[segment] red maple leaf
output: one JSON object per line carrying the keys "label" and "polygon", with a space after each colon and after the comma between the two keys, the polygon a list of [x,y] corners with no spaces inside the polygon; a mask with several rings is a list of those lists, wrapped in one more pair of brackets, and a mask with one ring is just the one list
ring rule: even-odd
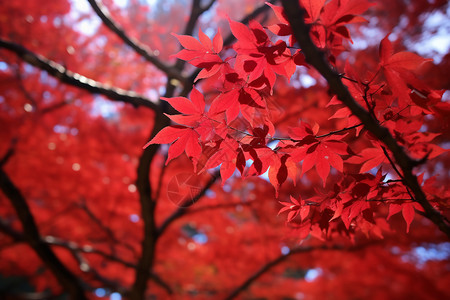
{"label": "red maple leaf", "polygon": [[167,144],[171,143],[168,153],[168,156],[166,161],[166,165],[173,159],[185,152],[188,157],[193,161],[195,166],[197,161],[201,154],[202,150],[199,140],[200,135],[193,129],[189,127],[176,125],[174,126],[169,126],[164,128],[144,146],[144,149],[152,144]]}
{"label": "red maple leaf", "polygon": [[345,161],[348,163],[357,164],[361,164],[360,173],[364,173],[378,166],[384,162],[388,161],[381,147],[376,148],[366,148],[359,152],[357,156],[353,156]]}
{"label": "red maple leaf", "polygon": [[306,11],[307,12],[307,16],[305,16],[305,22],[310,23],[311,23],[315,22],[318,18],[325,2],[325,0],[302,0],[300,1],[303,7]]}
{"label": "red maple leaf", "polygon": [[229,136],[225,136],[227,137],[217,143],[220,143],[217,151],[209,157],[203,168],[200,172],[209,169],[214,168],[221,165],[220,169],[220,173],[222,180],[222,186],[226,180],[232,176],[237,166],[242,175],[245,164],[245,159],[243,155],[242,151],[238,142]]}
{"label": "red maple leaf", "polygon": [[211,112],[205,112],[205,102],[204,97],[194,86],[190,95],[190,99],[183,97],[177,97],[169,98],[161,97],[162,100],[169,102],[170,105],[183,114],[173,115],[165,115],[178,124],[194,128],[196,132],[200,135],[202,141],[210,141],[216,134],[223,137],[226,130],[222,125],[222,121],[217,114],[211,114]]}
{"label": "red maple leaf", "polygon": [[291,196],[290,197],[290,198],[292,202],[283,202],[279,201],[279,203],[283,205],[284,207],[279,210],[278,215],[286,211],[289,211],[287,218],[287,222],[291,222],[295,217],[300,216],[300,220],[303,221],[308,215],[310,211],[310,205],[308,205],[303,199],[302,201],[300,195],[298,200]]}
{"label": "red maple leaf", "polygon": [[314,131],[307,123],[302,123],[300,127],[290,129],[290,137],[295,140],[301,140],[296,144],[296,148],[291,153],[293,161],[298,162],[303,161],[302,168],[302,175],[314,167],[323,181],[324,187],[330,170],[330,165],[339,171],[343,173],[343,161],[340,155],[348,155],[348,145],[341,140],[345,135],[330,136],[319,139],[315,136],[319,130],[319,126],[315,126]]}
{"label": "red maple leaf", "polygon": [[224,112],[227,118],[227,123],[229,124],[238,117],[240,111],[249,123],[253,123],[253,119],[255,115],[247,111],[249,107],[264,108],[266,107],[265,100],[258,91],[250,87],[242,86],[243,87],[232,89],[231,91],[222,93],[214,100],[209,111],[211,116]]}
{"label": "red maple leaf", "polygon": [[410,89],[407,84],[408,84],[407,78],[414,77],[412,72],[416,70],[424,63],[433,60],[429,59],[425,59],[411,52],[399,52],[394,54],[393,47],[388,35],[381,41],[379,50],[380,60],[380,66],[392,91],[398,98],[401,107],[406,106],[410,101]]}
{"label": "red maple leaf", "polygon": [[235,69],[238,74],[249,82],[254,81],[261,77],[265,78],[266,85],[272,90],[275,79],[275,73],[285,76],[289,79],[296,70],[296,65],[305,64],[301,54],[297,52],[295,56],[292,56],[290,51],[285,42],[280,40],[275,43],[271,41],[262,25],[253,20],[249,22],[249,28],[241,23],[233,21],[229,19],[230,26],[233,34],[237,40],[234,48],[238,54],[236,58]]}
{"label": "red maple leaf", "polygon": [[191,36],[185,35],[178,35],[174,33],[173,34],[185,49],[183,49],[173,56],[186,61],[195,66],[202,69],[200,73],[196,77],[195,81],[199,79],[209,77],[217,73],[223,65],[224,63],[220,57],[219,54],[223,47],[223,40],[219,30],[211,42],[207,35],[203,33],[201,29],[199,29],[199,40],[198,40]]}
{"label": "red maple leaf", "polygon": [[387,217],[387,221],[392,215],[396,214],[401,211],[407,226],[406,232],[409,232],[409,229],[415,215],[415,208],[419,211],[423,212],[423,208],[416,202],[408,201],[410,202],[404,202],[399,204],[397,203],[391,203],[389,207],[389,213]]}

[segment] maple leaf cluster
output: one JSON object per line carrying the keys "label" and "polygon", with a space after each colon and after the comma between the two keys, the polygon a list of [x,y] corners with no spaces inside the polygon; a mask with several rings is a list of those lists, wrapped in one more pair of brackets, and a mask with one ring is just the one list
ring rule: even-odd
{"label": "maple leaf cluster", "polygon": [[[59,0],[43,4],[36,0],[5,1],[0,9],[0,299],[35,298],[108,299],[118,295],[128,299],[342,299],[446,299],[450,296],[448,267],[450,226],[448,132],[450,111],[448,85],[449,55],[428,52],[418,41],[434,39],[433,24],[448,12],[448,1],[356,0],[252,0],[134,1],[88,0],[87,8],[81,1]],[[434,55],[434,62],[409,51]]]}
{"label": "maple leaf cluster", "polygon": [[[296,42],[283,8],[269,3],[280,23],[264,27],[256,21],[250,21],[248,26],[228,19],[231,31],[237,41],[232,45],[233,54],[224,50],[220,31],[211,40],[199,29],[199,41],[191,36],[174,35],[184,48],[174,56],[202,69],[196,79],[207,79],[216,86],[216,95],[207,106],[203,94],[194,87],[190,97],[161,98],[182,114],[167,116],[177,124],[165,128],[145,145],[171,143],[166,163],[185,152],[192,162],[196,173],[220,166],[222,184],[233,175],[236,167],[243,177],[258,176],[266,173],[278,196],[281,185],[289,178],[294,182],[310,170],[314,170],[321,179],[324,187],[328,186],[333,192],[317,191],[317,196],[304,200],[291,198],[292,204],[281,202],[285,206],[280,212],[289,211],[287,222],[301,229],[300,237],[305,238],[310,232],[321,239],[343,231],[353,236],[355,229],[382,237],[382,230],[388,230],[386,219],[401,211],[409,231],[416,210],[422,212],[423,208],[414,200],[408,186],[387,180],[383,169],[394,168],[401,183],[402,176],[392,159],[393,155],[380,140],[364,129],[360,120],[335,96],[331,97],[327,106],[335,108],[335,113],[329,118],[342,120],[346,127],[335,132],[325,133],[317,123],[310,124],[302,120],[297,126],[289,128],[289,137],[278,137],[272,118],[273,109],[270,104],[275,83],[283,77],[289,81],[299,66],[310,68]],[[369,70],[362,75],[346,61],[342,74],[342,78],[355,101],[367,110],[378,123],[387,128],[412,157],[419,160],[438,156],[446,151],[430,142],[439,135],[420,130],[428,114],[440,119],[450,109],[450,105],[442,100],[442,92],[430,89],[416,74],[424,63],[430,61],[410,52],[395,52],[387,35],[380,43],[379,63],[375,70]],[[332,64],[336,64],[336,56],[346,49],[344,41],[353,42],[346,25],[366,21],[360,15],[374,4],[366,1],[302,1],[305,12],[305,21],[310,27],[310,35],[316,46],[327,54]],[[442,198],[429,198],[431,205],[442,212],[445,205]],[[379,213],[379,205],[389,206],[389,214],[382,217]],[[358,154],[352,150],[352,145],[366,145]],[[331,168],[340,176],[328,181]]]}

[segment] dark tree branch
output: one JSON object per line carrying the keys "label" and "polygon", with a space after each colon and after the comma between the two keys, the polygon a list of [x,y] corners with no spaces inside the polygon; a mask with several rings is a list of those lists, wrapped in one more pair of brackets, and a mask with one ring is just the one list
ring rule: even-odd
{"label": "dark tree branch", "polygon": [[114,242],[118,243],[119,242],[110,228],[103,224],[103,223],[92,211],[88,206],[85,199],[83,198],[82,198],[80,203],[76,205],[80,208],[80,209],[84,211],[93,222],[104,231],[108,238],[109,239]]}
{"label": "dark tree branch", "polygon": [[6,40],[0,39],[0,48],[4,48],[13,52],[24,61],[42,70],[46,71],[50,75],[56,78],[62,82],[82,89],[94,94],[101,94],[112,100],[133,104],[133,106],[143,106],[151,109],[156,110],[157,104],[148,98],[131,91],[127,91],[119,88],[109,86],[93,80],[74,72],[68,70],[61,65],[40,55],[34,53],[20,45]]}
{"label": "dark tree branch", "polygon": [[291,249],[288,254],[283,254],[272,260],[263,266],[256,272],[250,276],[242,283],[231,292],[224,300],[229,300],[233,299],[238,296],[241,292],[245,291],[250,285],[260,277],[271,269],[284,261],[289,257],[295,254],[305,253],[317,250],[341,250],[345,248],[338,246],[328,247],[324,245],[323,246],[311,247],[313,246],[307,247],[300,247]]}
{"label": "dark tree branch", "polygon": [[2,168],[9,160],[13,155],[15,151],[15,147],[17,143],[17,139],[15,137],[11,142],[9,147],[5,154],[0,158],[0,168]]}
{"label": "dark tree branch", "polygon": [[24,230],[24,237],[26,241],[33,249],[54,275],[58,281],[70,296],[70,299],[77,300],[87,299],[84,293],[84,290],[79,280],[59,259],[48,245],[43,242],[39,234],[38,229],[27,203],[24,197],[1,167],[0,169],[0,187],[3,192],[9,199],[21,223]]}
{"label": "dark tree branch", "polygon": [[97,14],[100,18],[105,26],[115,33],[122,41],[133,49],[133,50],[155,66],[156,67],[170,77],[178,79],[180,82],[185,83],[185,78],[176,69],[165,64],[156,57],[157,56],[151,54],[152,50],[147,46],[141,43],[137,40],[128,36],[123,28],[117,23],[113,20],[109,12],[105,6],[100,1],[94,0],[88,0],[93,9]]}
{"label": "dark tree branch", "polygon": [[450,226],[445,220],[439,212],[434,209],[428,201],[416,177],[413,173],[413,168],[416,164],[414,160],[409,157],[403,148],[390,133],[388,129],[380,125],[378,121],[374,119],[368,111],[367,111],[356,102],[346,87],[342,82],[340,74],[335,71],[330,65],[326,59],[324,53],[317,48],[312,41],[309,35],[309,28],[305,23],[303,18],[305,11],[302,9],[297,1],[282,0],[283,7],[293,31],[293,33],[299,44],[306,58],[306,62],[316,68],[327,81],[331,89],[338,97],[351,111],[356,116],[360,119],[366,129],[383,142],[392,153],[398,166],[402,169],[404,183],[412,192],[416,201],[422,206],[428,219],[435,223],[439,228],[443,232],[450,238]]}
{"label": "dark tree branch", "polygon": [[315,136],[317,138],[321,138],[329,136],[336,134],[337,134],[353,129],[363,125],[362,123],[347,127],[339,130],[331,131],[326,134]]}
{"label": "dark tree branch", "polygon": [[402,182],[403,180],[403,176],[399,170],[398,169],[394,162],[391,158],[387,150],[384,146],[381,146],[383,152],[386,158],[387,158],[395,172],[401,179]]}
{"label": "dark tree branch", "polygon": [[72,103],[74,101],[72,100],[65,100],[58,102],[46,107],[43,107],[40,111],[41,114],[46,114],[54,111],[64,107]]}
{"label": "dark tree branch", "polygon": [[[151,163],[157,152],[159,145],[151,145],[144,150],[139,160],[137,172],[137,180],[136,185],[139,193],[139,197],[141,208],[142,219],[144,224],[144,237],[141,244],[141,254],[136,268],[135,279],[130,294],[130,300],[139,300],[144,299],[148,280],[153,264],[157,239],[157,229],[155,221],[155,217],[156,201],[152,197],[152,189],[149,176]],[[151,137],[155,136],[162,128],[168,125],[169,120],[158,110],[155,116],[154,127],[151,133]]]}
{"label": "dark tree branch", "polygon": [[16,71],[16,76],[18,80],[19,89],[21,90],[24,95],[26,99],[28,99],[31,103],[34,109],[37,109],[37,103],[35,99],[26,88],[23,81],[22,75],[19,69],[20,69],[19,65],[17,65],[14,67],[15,73]]}
{"label": "dark tree branch", "polygon": [[186,199],[180,203],[178,208],[168,217],[166,218],[160,226],[157,231],[157,236],[161,236],[168,227],[176,220],[182,217],[188,212],[188,208],[199,201],[205,194],[208,189],[215,183],[219,176],[216,172],[210,179],[207,183],[202,189],[194,198],[190,199]]}
{"label": "dark tree branch", "polygon": [[[74,259],[76,260],[81,271],[85,273],[89,274],[96,280],[102,283],[103,286],[113,291],[123,293],[127,290],[123,287],[116,281],[111,280],[99,274],[97,270],[93,269],[80,251],[77,251],[76,247],[62,241],[58,241],[55,245],[62,247],[68,250]],[[49,240],[49,244],[56,239],[52,237],[47,237],[43,240]],[[89,287],[89,290],[92,290],[92,287]]]}
{"label": "dark tree branch", "polygon": [[15,241],[24,242],[26,242],[23,234],[15,230],[11,227],[10,227],[6,221],[0,218],[0,231],[9,236]]}
{"label": "dark tree branch", "polygon": [[[167,169],[165,165],[162,165],[160,175],[159,173],[159,177],[156,191],[155,196],[156,201],[158,201],[159,198],[162,190],[163,184],[163,180],[166,170]],[[164,160],[162,161],[167,161],[168,156],[168,152],[164,154]]]}
{"label": "dark tree branch", "polygon": [[[42,108],[39,107],[36,100],[35,99],[27,89],[24,84],[22,74],[20,73],[19,66],[14,66],[14,69],[16,73],[16,76],[18,80],[20,90],[22,91],[24,95],[31,103],[33,107],[33,111],[35,110],[39,112],[41,115],[52,112],[66,106],[74,101],[74,99],[70,99],[64,100],[58,102]],[[79,91],[82,92],[82,90]]]}
{"label": "dark tree branch", "polygon": [[[112,255],[101,250],[96,249],[90,245],[80,246],[75,243],[66,241],[52,236],[46,236],[41,240],[45,243],[51,246],[61,247],[66,249],[73,253],[78,253],[76,254],[82,253],[95,254],[100,256],[107,260],[119,263],[120,264],[129,268],[136,269],[136,265],[133,263],[125,260],[114,255]],[[26,242],[23,234],[15,230],[8,225],[7,222],[0,218],[0,231],[6,234],[12,238],[16,242]],[[157,284],[163,288],[168,294],[172,294],[173,292],[169,285],[156,273],[150,273],[149,275],[152,280]],[[115,288],[119,291],[124,292],[124,288]]]}
{"label": "dark tree branch", "polygon": [[[105,232],[105,234],[110,241],[117,245],[121,245],[126,248],[136,256],[137,256],[136,251],[133,247],[127,244],[123,243],[118,239],[116,237],[112,230],[104,224],[103,223],[92,211],[87,205],[87,204],[84,198],[81,198],[81,203],[77,204],[78,207],[85,212],[92,221]],[[113,253],[114,251],[114,247],[111,246],[111,249]]]}
{"label": "dark tree branch", "polygon": [[[7,291],[3,290],[1,291],[6,294],[4,295],[5,299],[29,300],[53,300],[58,299],[48,290],[47,290],[40,292],[18,292],[8,293]],[[13,297],[15,298],[10,298]]]}
{"label": "dark tree branch", "polygon": [[184,35],[192,35],[195,27],[197,23],[199,17],[205,12],[210,9],[215,2],[217,0],[210,0],[210,1],[205,7],[201,7],[201,0],[193,0],[192,3],[191,9],[191,13],[188,21],[185,27]]}

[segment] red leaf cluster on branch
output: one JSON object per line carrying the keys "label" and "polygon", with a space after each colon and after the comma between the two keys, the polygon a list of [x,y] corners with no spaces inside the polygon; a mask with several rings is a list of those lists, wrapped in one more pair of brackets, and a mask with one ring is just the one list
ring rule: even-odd
{"label": "red leaf cluster on branch", "polygon": [[448,1],[356,0],[251,0],[133,1],[89,0],[88,11],[81,1],[59,0],[43,4],[36,0],[6,1],[0,7],[0,298],[56,298],[83,299],[112,298],[114,292],[128,299],[234,299],[240,296],[247,299],[349,299],[449,299],[448,266],[450,229],[448,132],[450,111],[447,72],[450,55],[436,55],[435,62],[408,51],[428,52],[417,42],[435,38],[430,28],[448,12]]}
{"label": "red leaf cluster on branch", "polygon": [[[301,49],[295,49],[296,41],[287,18],[282,7],[269,4],[281,23],[267,27],[275,35],[270,38],[266,29],[256,21],[251,21],[248,26],[229,19],[231,30],[237,41],[233,46],[233,53],[223,51],[220,31],[212,41],[200,30],[199,41],[189,36],[176,36],[184,48],[176,56],[202,69],[197,78],[213,78],[218,93],[205,112],[204,98],[195,87],[191,94],[191,101],[185,98],[166,99],[181,115],[168,116],[178,124],[165,128],[147,144],[171,143],[167,162],[185,151],[199,172],[219,166],[223,183],[227,180],[237,167],[243,177],[262,175],[268,171],[268,177],[277,194],[281,185],[289,178],[297,180],[297,170],[301,169],[300,176],[314,168],[325,186],[333,187],[333,192],[325,193],[318,191],[318,195],[308,200],[307,210],[298,203],[282,210],[290,210],[288,222],[316,230],[321,238],[342,231],[338,228],[343,224],[347,233],[353,235],[356,229],[382,237],[378,205],[390,205],[388,218],[401,210],[409,230],[416,209],[423,212],[423,208],[416,201],[407,183],[388,183],[380,165],[390,162],[401,182],[403,176],[392,159],[393,154],[385,148],[384,141],[363,130],[359,139],[364,139],[367,148],[358,154],[351,150],[356,137],[351,129],[358,127],[358,132],[365,127],[337,97],[330,99],[329,105],[342,107],[331,117],[344,120],[350,127],[337,132],[319,135],[320,127],[303,122],[290,129],[289,137],[277,137],[269,106],[275,82],[283,77],[289,81],[298,66],[311,67],[306,63]],[[387,35],[381,42],[378,69],[362,77],[346,62],[342,75],[353,98],[381,125],[387,128],[397,141],[412,157],[420,159],[432,158],[446,151],[429,143],[438,135],[419,131],[427,114],[440,118],[442,111],[432,109],[436,106],[448,110],[450,105],[440,100],[441,93],[427,87],[415,74],[427,60],[411,52],[395,52]],[[359,15],[373,5],[365,1],[306,1],[300,1],[305,9],[305,21],[309,26],[309,34],[315,45],[335,63],[337,55],[345,49],[343,40],[352,41],[346,25],[366,20]],[[430,204],[440,211],[445,210],[445,202],[428,197]],[[331,167],[338,173],[340,179],[335,183],[327,182]],[[277,141],[276,147],[270,147],[269,142]],[[289,37],[289,47],[282,37]],[[367,171],[378,170],[375,176]]]}

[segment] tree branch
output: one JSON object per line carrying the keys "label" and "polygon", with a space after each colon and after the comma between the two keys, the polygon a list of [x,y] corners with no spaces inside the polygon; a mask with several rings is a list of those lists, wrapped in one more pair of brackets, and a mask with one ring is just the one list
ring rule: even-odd
{"label": "tree branch", "polygon": [[[110,261],[116,262],[124,266],[134,269],[137,268],[135,264],[113,255],[107,253],[101,250],[96,249],[89,245],[80,246],[75,243],[66,241],[52,236],[46,236],[41,240],[45,243],[51,246],[54,246],[64,248],[72,252],[81,253],[95,254],[100,256]],[[19,232],[8,226],[7,222],[0,218],[0,231],[8,235],[17,242],[26,242],[23,234]],[[156,273],[150,273],[149,275],[152,280],[157,284],[161,286],[168,294],[172,294],[173,292],[169,285]],[[123,293],[123,289],[116,289],[122,291]]]}
{"label": "tree branch", "polygon": [[293,33],[299,44],[306,58],[306,62],[316,68],[327,81],[331,89],[346,106],[351,110],[352,114],[358,117],[364,125],[364,127],[385,144],[393,154],[396,162],[402,171],[404,178],[404,184],[410,188],[414,195],[416,200],[423,208],[428,219],[435,223],[439,228],[443,232],[450,238],[450,225],[446,223],[442,215],[431,206],[418,182],[417,178],[413,173],[413,168],[416,162],[408,156],[404,150],[390,133],[388,129],[380,125],[378,121],[374,119],[368,111],[367,111],[356,102],[346,87],[342,82],[340,74],[335,71],[326,60],[324,53],[317,48],[312,41],[309,35],[309,28],[305,23],[303,18],[305,11],[299,5],[298,1],[282,0],[283,7],[293,31]]}
{"label": "tree branch", "polygon": [[[80,202],[82,203],[77,204],[77,208],[78,207],[85,212],[90,219],[104,232],[108,240],[117,245],[121,245],[127,249],[131,252],[137,257],[136,250],[130,245],[123,243],[118,239],[116,237],[113,231],[102,222],[87,205],[86,201],[83,197]],[[111,251],[115,248],[111,246]]]}
{"label": "tree branch", "polygon": [[[144,224],[144,237],[141,244],[141,255],[137,265],[135,279],[130,294],[130,300],[144,299],[148,280],[153,264],[157,238],[157,229],[155,221],[155,217],[156,201],[152,199],[152,189],[149,176],[151,163],[160,145],[155,144],[144,149],[139,161],[137,172],[137,180],[136,185],[139,193],[139,197],[141,208],[142,219]],[[159,110],[155,115],[154,127],[151,134],[151,138],[164,127],[168,125],[169,121]]]}
{"label": "tree branch", "polygon": [[218,173],[215,173],[207,183],[202,189],[195,197],[191,199],[187,199],[180,203],[178,209],[173,212],[169,217],[167,217],[159,227],[157,231],[157,236],[161,236],[166,229],[176,220],[180,218],[185,215],[189,211],[186,209],[196,203],[204,196],[206,192],[215,182],[218,179],[219,175]]}
{"label": "tree branch", "polygon": [[26,241],[33,249],[54,275],[63,288],[68,292],[71,300],[78,300],[87,299],[84,293],[84,290],[79,280],[59,259],[48,245],[42,241],[36,224],[24,197],[1,167],[0,170],[0,188],[9,199],[22,225],[24,232],[24,237]]}
{"label": "tree branch", "polygon": [[176,69],[165,64],[161,61],[154,55],[150,54],[152,51],[149,47],[141,43],[137,40],[128,36],[123,28],[117,23],[113,20],[107,8],[100,1],[94,0],[88,0],[88,1],[93,9],[100,18],[105,26],[115,33],[122,41],[133,49],[133,50],[168,76],[177,79],[184,84],[186,80]]}
{"label": "tree branch", "polygon": [[272,268],[284,261],[292,255],[297,254],[309,252],[316,250],[341,250],[345,248],[338,246],[328,247],[324,245],[323,246],[311,247],[313,246],[305,247],[299,247],[291,249],[288,254],[282,254],[276,258],[270,261],[263,266],[256,272],[250,276],[242,283],[231,292],[224,300],[230,300],[236,297],[242,292],[248,288],[251,284],[268,271]]}
{"label": "tree branch", "polygon": [[0,158],[0,168],[2,168],[9,160],[13,155],[15,151],[15,147],[17,143],[17,138],[13,138],[11,141],[10,145],[8,149],[4,155]]}
{"label": "tree branch", "polygon": [[129,103],[136,107],[141,106],[156,110],[157,102],[131,91],[127,91],[119,88],[109,86],[93,80],[74,72],[68,70],[61,65],[40,55],[34,53],[20,45],[6,40],[0,39],[0,48],[4,48],[15,53],[18,56],[24,61],[40,69],[45,71],[50,75],[56,78],[62,82],[85,90],[94,94],[100,94],[105,96],[112,100]]}
{"label": "tree branch", "polygon": [[192,35],[194,29],[197,23],[199,17],[206,11],[210,9],[215,2],[215,0],[210,0],[210,1],[205,7],[201,7],[201,0],[193,0],[192,3],[191,9],[191,13],[188,21],[185,27],[184,35]]}
{"label": "tree branch", "polygon": [[353,129],[363,125],[361,122],[360,124],[358,124],[348,127],[338,130],[328,132],[328,133],[322,135],[314,136],[317,138],[321,138],[329,136],[336,134],[337,134]]}

